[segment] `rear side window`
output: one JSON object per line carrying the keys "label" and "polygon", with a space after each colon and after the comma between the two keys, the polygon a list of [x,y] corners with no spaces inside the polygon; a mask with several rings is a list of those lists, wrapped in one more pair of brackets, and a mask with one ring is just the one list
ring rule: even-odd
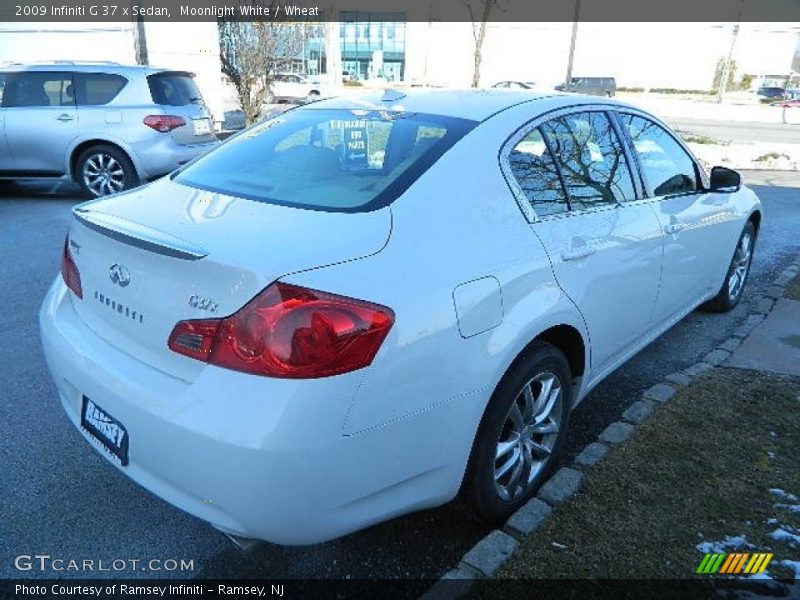
{"label": "rear side window", "polygon": [[6,73],[0,73],[0,106],[2,106],[4,92],[5,88],[6,80],[8,76]]}
{"label": "rear side window", "polygon": [[2,107],[35,107],[58,106],[74,106],[74,92],[71,73],[65,72],[28,71],[7,75],[3,94]]}
{"label": "rear side window", "polygon": [[630,170],[621,144],[607,115],[602,112],[581,112],[554,118],[541,125],[541,130],[546,137],[558,163],[567,191],[571,208],[577,210],[592,208],[600,205],[636,199]]}
{"label": "rear side window", "polygon": [[694,161],[669,132],[655,123],[647,119],[629,114],[619,114],[620,120],[629,133],[639,160],[643,174],[651,189],[654,196],[670,195],[695,192],[699,189],[697,174]]}
{"label": "rear side window", "polygon": [[557,214],[568,210],[568,205],[556,166],[549,152],[539,129],[533,129],[512,149],[508,157],[510,171],[525,198],[539,216]]}
{"label": "rear side window", "polygon": [[127,79],[117,74],[101,73],[81,73],[79,72],[74,74],[74,85],[76,104],[84,106],[104,105],[112,101],[126,85]]}
{"label": "rear side window", "polygon": [[202,97],[191,75],[183,73],[163,73],[148,76],[148,82],[153,102],[158,105],[175,106],[184,106],[202,103]]}
{"label": "rear side window", "polygon": [[392,113],[387,111],[316,109],[296,109],[251,128],[178,173],[176,182],[207,190],[274,204],[338,212],[361,212],[382,207],[394,201],[451,146],[477,124],[473,121],[415,113]]}

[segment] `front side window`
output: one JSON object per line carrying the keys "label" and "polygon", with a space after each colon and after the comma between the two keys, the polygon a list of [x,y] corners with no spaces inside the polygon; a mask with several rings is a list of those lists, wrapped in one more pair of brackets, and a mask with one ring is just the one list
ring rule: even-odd
{"label": "front side window", "polygon": [[80,106],[95,106],[108,104],[117,96],[127,83],[127,79],[119,75],[106,73],[81,73],[79,72],[74,74],[74,86],[76,103]]}
{"label": "front side window", "polygon": [[71,73],[51,72],[30,71],[7,75],[6,85],[3,94],[2,107],[37,107],[60,106],[74,106],[75,101]]}
{"label": "front side window", "polygon": [[654,196],[661,196],[696,192],[700,188],[694,161],[675,139],[662,127],[650,120],[630,114],[620,114],[620,120],[628,132],[639,160],[644,177],[649,184]]}
{"label": "front side window", "polygon": [[511,151],[508,158],[510,171],[520,189],[538,216],[557,214],[568,210],[568,205],[556,166],[547,148],[541,133],[538,128],[529,132]]}
{"label": "front side window", "polygon": [[577,210],[592,208],[600,205],[636,199],[630,170],[622,146],[607,115],[602,112],[580,112],[566,115],[549,120],[540,126],[558,163],[567,191],[571,208]]}
{"label": "front side window", "polygon": [[221,147],[195,162],[176,176],[176,181],[194,187],[268,203],[338,212],[361,212],[382,207],[394,201],[451,146],[476,125],[475,121],[415,113],[393,113],[386,111],[319,109],[297,109],[271,119],[244,132]]}

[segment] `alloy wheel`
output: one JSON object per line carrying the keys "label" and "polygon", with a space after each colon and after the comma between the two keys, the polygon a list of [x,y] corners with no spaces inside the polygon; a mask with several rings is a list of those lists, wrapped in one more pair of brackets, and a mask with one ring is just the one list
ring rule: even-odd
{"label": "alloy wheel", "polygon": [[561,424],[563,393],[562,385],[558,377],[549,371],[536,375],[525,384],[512,403],[506,418],[496,446],[494,473],[495,487],[498,494],[503,500],[511,501],[525,493],[536,477],[545,467],[554,450]]}
{"label": "alloy wheel", "polygon": [[84,163],[82,171],[83,180],[86,186],[94,195],[98,197],[119,192],[123,190],[125,186],[126,178],[123,166],[113,156],[103,153],[98,153],[90,156]]}
{"label": "alloy wheel", "polygon": [[742,236],[737,246],[731,266],[731,270],[728,282],[728,290],[729,298],[733,301],[739,296],[743,288],[749,269],[752,256],[752,237],[749,232],[745,232]]}

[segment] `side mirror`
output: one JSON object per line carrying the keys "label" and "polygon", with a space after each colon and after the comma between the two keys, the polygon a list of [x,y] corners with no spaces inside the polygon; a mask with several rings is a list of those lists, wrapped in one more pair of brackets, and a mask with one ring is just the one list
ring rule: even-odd
{"label": "side mirror", "polygon": [[716,166],[712,168],[710,176],[710,191],[721,192],[734,192],[739,190],[741,186],[741,177],[738,172],[728,168],[720,166]]}

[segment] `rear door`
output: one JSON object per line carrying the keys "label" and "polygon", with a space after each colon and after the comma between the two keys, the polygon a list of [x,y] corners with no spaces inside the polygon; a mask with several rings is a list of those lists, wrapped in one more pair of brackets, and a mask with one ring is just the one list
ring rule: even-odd
{"label": "rear door", "polygon": [[558,283],[582,313],[591,339],[593,370],[598,377],[618,363],[649,333],[660,281],[661,251],[658,222],[651,206],[641,202],[626,154],[613,123],[604,111],[583,109],[579,112],[563,112],[512,138],[506,164],[516,188],[514,194],[536,212],[531,228],[547,250]]}
{"label": "rear door", "polygon": [[18,175],[61,175],[65,173],[67,149],[78,134],[78,118],[75,103],[71,72],[23,71],[9,75],[4,89],[2,105],[5,113],[5,133],[12,160],[12,168]]}
{"label": "rear door", "polygon": [[211,114],[204,101],[191,73],[185,72],[162,72],[149,75],[147,79],[152,99],[164,115],[173,115],[183,118],[186,124],[170,131],[170,135],[175,142],[181,145],[190,145],[208,143],[216,139],[213,129],[213,122]]}
{"label": "rear door", "polygon": [[654,121],[640,114],[621,112],[618,120],[632,143],[634,156],[640,165],[644,186],[659,220],[661,230],[659,236],[663,243],[664,261],[661,291],[656,312],[657,321],[667,322],[684,314],[705,297],[717,292],[733,252],[729,240],[738,236],[730,229],[741,225],[733,218],[736,213],[729,193],[706,193],[703,173],[690,154],[671,132]]}

